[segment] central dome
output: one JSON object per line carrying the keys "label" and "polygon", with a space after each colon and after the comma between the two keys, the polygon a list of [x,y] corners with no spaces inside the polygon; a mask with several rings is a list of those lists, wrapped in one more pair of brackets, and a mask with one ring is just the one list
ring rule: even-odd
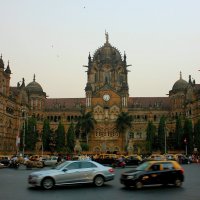
{"label": "central dome", "polygon": [[108,41],[108,35],[106,32],[106,43],[101,47],[97,49],[93,56],[93,61],[104,62],[102,63],[113,61],[117,62],[122,61],[122,58],[120,53],[118,49],[112,46],[111,45]]}
{"label": "central dome", "polygon": [[43,90],[40,84],[35,81],[35,74],[34,77],[33,82],[29,83],[26,87],[26,90],[30,92],[43,92]]}
{"label": "central dome", "polygon": [[188,82],[182,79],[182,75],[180,71],[180,79],[175,82],[172,88],[172,90],[185,90],[183,89],[187,88],[188,84]]}

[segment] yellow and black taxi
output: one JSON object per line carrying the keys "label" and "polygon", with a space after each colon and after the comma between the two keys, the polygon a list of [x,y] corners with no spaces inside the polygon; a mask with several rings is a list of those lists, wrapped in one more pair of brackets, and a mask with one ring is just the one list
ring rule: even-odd
{"label": "yellow and black taxi", "polygon": [[182,186],[181,185],[184,180],[184,171],[182,167],[180,166],[178,162],[174,161],[146,161],[137,167],[136,169],[122,173],[121,176],[120,181],[125,187],[129,187],[133,186],[138,189],[141,189],[143,186],[148,185],[165,185],[172,184],[178,187]]}

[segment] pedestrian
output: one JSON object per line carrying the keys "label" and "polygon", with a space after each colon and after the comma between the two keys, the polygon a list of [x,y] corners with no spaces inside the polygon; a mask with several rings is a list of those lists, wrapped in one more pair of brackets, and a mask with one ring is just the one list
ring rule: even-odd
{"label": "pedestrian", "polygon": [[60,163],[62,159],[60,154],[59,153],[57,160],[57,164],[59,164]]}

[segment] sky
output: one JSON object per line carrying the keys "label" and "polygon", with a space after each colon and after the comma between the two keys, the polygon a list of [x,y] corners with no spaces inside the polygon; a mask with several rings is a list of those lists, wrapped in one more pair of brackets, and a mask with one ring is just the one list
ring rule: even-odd
{"label": "sky", "polygon": [[196,83],[200,83],[200,39],[200,0],[0,0],[0,51],[6,67],[9,59],[10,67],[12,72],[11,79],[11,86],[17,86],[17,82],[25,78],[26,85],[33,81],[33,75],[36,74],[36,80],[42,87],[49,98],[85,98],[85,93],[84,89],[87,82],[87,76],[86,69],[82,65],[87,65],[89,51],[92,56],[96,50],[105,43],[105,30],[108,31],[110,44],[118,49],[123,55],[125,50],[127,57],[127,64],[131,64],[128,75],[129,93],[129,97],[165,97],[172,88],[174,83],[180,78],[180,70],[184,80],[188,81],[190,74]]}

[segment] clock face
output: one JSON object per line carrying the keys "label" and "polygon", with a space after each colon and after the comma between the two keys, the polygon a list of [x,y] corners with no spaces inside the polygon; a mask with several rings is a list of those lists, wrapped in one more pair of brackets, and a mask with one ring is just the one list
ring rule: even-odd
{"label": "clock face", "polygon": [[104,94],[103,97],[104,101],[109,101],[110,99],[110,98],[109,94]]}

